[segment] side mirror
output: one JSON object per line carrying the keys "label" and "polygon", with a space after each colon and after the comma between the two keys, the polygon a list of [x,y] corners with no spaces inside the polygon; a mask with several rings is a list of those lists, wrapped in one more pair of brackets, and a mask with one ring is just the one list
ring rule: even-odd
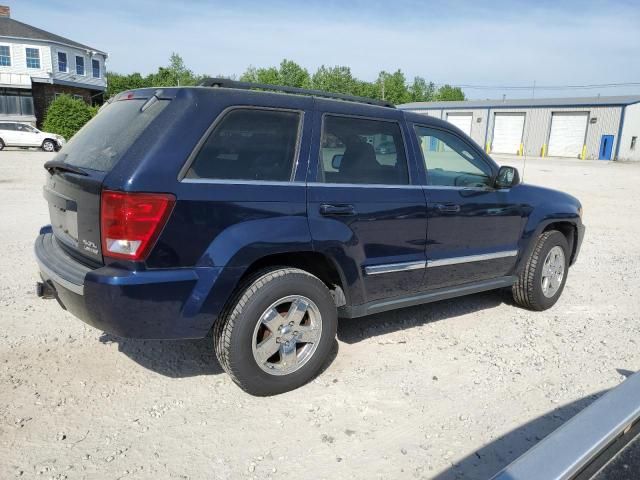
{"label": "side mirror", "polygon": [[344,155],[342,154],[336,154],[332,157],[332,161],[331,164],[333,168],[333,169],[338,170],[340,169],[341,163]]}
{"label": "side mirror", "polygon": [[520,178],[518,170],[514,167],[508,166],[501,166],[496,177],[494,186],[497,188],[509,188],[520,184]]}

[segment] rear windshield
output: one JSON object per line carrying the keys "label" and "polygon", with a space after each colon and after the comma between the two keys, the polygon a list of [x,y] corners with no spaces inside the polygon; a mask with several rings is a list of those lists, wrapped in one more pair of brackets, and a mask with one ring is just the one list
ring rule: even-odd
{"label": "rear windshield", "polygon": [[64,162],[74,166],[106,172],[110,171],[151,122],[169,104],[168,100],[133,99],[114,102],[106,106],[71,139],[60,152],[60,156],[64,156]]}

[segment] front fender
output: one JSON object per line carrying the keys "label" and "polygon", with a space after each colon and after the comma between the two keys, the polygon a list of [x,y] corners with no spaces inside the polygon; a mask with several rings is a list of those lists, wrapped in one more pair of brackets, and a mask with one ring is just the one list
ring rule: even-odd
{"label": "front fender", "polygon": [[[577,234],[578,228],[582,225],[581,219],[577,210],[573,212],[567,211],[564,214],[558,211],[554,212],[550,210],[540,211],[534,210],[533,214],[529,217],[524,229],[522,237],[519,243],[519,251],[520,253],[516,267],[516,274],[519,274],[531,255],[539,236],[552,224],[561,222],[570,224],[575,228]],[[557,209],[557,205],[553,205]]]}

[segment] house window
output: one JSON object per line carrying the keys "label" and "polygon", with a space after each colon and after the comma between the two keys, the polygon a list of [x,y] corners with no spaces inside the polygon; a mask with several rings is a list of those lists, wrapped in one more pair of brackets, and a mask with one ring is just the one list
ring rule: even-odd
{"label": "house window", "polygon": [[85,70],[84,57],[80,56],[76,56],[75,58],[76,64],[76,74],[84,76],[85,74]]}
{"label": "house window", "polygon": [[84,101],[84,99],[82,95],[74,94],[73,97],[74,99]]}
{"label": "house window", "polygon": [[38,48],[26,48],[26,64],[27,68],[38,69],[40,68],[40,57]]}
{"label": "house window", "polygon": [[66,52],[59,52],[57,53],[58,59],[58,68],[59,72],[68,72],[67,56]]}
{"label": "house window", "polygon": [[21,115],[34,116],[34,110],[33,99],[31,95],[31,91],[18,89],[0,88],[0,115]]}
{"label": "house window", "polygon": [[100,78],[100,64],[99,60],[93,59],[92,60],[92,69],[93,77],[96,78]]}
{"label": "house window", "polygon": [[637,138],[637,136],[632,136],[631,140],[630,149],[631,150],[635,150],[636,146]]}
{"label": "house window", "polygon": [[11,66],[10,46],[9,48],[9,46],[3,45],[4,46],[0,46],[0,66]]}

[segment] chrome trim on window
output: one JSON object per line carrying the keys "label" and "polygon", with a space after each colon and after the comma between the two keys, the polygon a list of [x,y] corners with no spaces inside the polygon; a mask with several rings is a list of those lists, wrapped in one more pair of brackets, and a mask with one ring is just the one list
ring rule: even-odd
{"label": "chrome trim on window", "polygon": [[446,258],[435,260],[427,260],[427,268],[453,265],[465,263],[476,262],[510,257],[514,257],[518,255],[518,250],[508,250],[510,251],[505,251],[483,254]]}
{"label": "chrome trim on window", "polygon": [[307,186],[319,187],[340,188],[338,187],[359,188],[382,188],[405,189],[420,189],[424,188],[420,185],[410,184],[372,184],[364,183],[360,184],[348,183],[334,183],[312,182],[307,182]]}
{"label": "chrome trim on window", "polygon": [[251,180],[218,179],[208,178],[185,178],[180,182],[184,183],[201,184],[213,184],[236,185],[249,185],[272,186],[305,186],[305,182],[299,181],[273,181]]}
{"label": "chrome trim on window", "polygon": [[426,261],[416,261],[414,262],[404,262],[370,266],[365,266],[365,273],[368,275],[373,275],[406,271],[422,269],[426,267]]}

